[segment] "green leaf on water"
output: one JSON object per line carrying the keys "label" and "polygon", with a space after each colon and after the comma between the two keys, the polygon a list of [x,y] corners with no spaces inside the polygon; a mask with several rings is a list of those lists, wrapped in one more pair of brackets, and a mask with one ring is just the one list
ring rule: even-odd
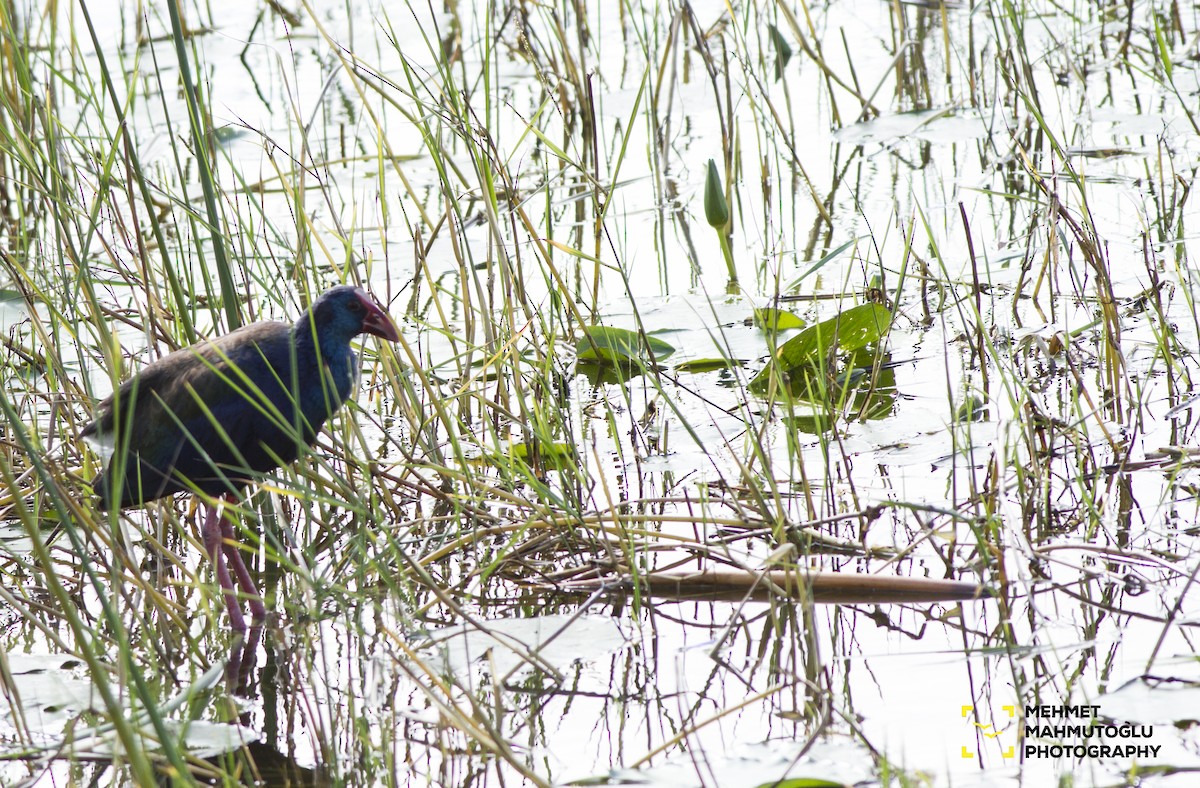
{"label": "green leaf on water", "polygon": [[779,347],[776,360],[785,370],[815,363],[836,347],[837,352],[849,353],[877,342],[885,336],[891,325],[891,311],[879,304],[866,304],[848,309],[836,316],[809,327]]}
{"label": "green leaf on water", "polygon": [[775,359],[752,380],[751,385],[759,390],[764,388],[773,371],[787,374],[794,370],[806,367],[820,366],[820,361],[836,348],[836,352],[849,353],[877,342],[885,336],[891,325],[891,311],[879,304],[864,304],[846,310],[834,317],[808,327],[778,348]]}
{"label": "green leaf on water", "polygon": [[565,443],[537,443],[536,452],[526,443],[518,443],[509,445],[509,454],[514,459],[529,463],[536,457],[541,466],[553,469],[563,469],[575,465],[575,451],[572,445]]}
{"label": "green leaf on water", "polygon": [[803,319],[793,313],[783,310],[767,307],[754,309],[754,321],[757,326],[767,330],[781,331],[791,329],[804,328],[806,323]]}
{"label": "green leaf on water", "polygon": [[988,410],[987,402],[982,397],[972,394],[965,397],[958,405],[955,412],[955,420],[961,422],[979,422],[987,420]]}
{"label": "green leaf on water", "polygon": [[235,125],[228,125],[212,129],[211,134],[216,143],[221,146],[225,146],[236,140],[245,137],[247,133],[246,129]]}
{"label": "green leaf on water", "polygon": [[674,367],[675,372],[699,373],[735,367],[745,365],[741,360],[720,357],[715,358],[707,358],[695,359],[682,362]]}
{"label": "green leaf on water", "polygon": [[643,336],[636,332],[625,329],[594,325],[583,327],[584,336],[576,343],[577,359],[582,362],[621,364],[644,363],[649,360],[645,351],[649,348],[656,360],[662,360],[675,352],[675,348],[667,342],[649,335]]}
{"label": "green leaf on water", "polygon": [[782,421],[791,429],[801,433],[812,435],[820,435],[831,429],[836,422],[834,416],[828,413],[812,412],[793,416],[785,416]]}

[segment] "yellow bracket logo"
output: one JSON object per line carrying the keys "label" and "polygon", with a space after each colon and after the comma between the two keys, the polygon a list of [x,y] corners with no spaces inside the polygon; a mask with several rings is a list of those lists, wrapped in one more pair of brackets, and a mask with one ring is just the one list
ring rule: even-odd
{"label": "yellow bracket logo", "polygon": [[[973,726],[979,729],[980,733],[987,739],[996,739],[1004,734],[1005,730],[998,730],[993,728],[992,724],[982,724],[976,719],[972,719]],[[961,757],[965,759],[973,759],[977,757],[976,753],[965,745],[961,749]],[[963,705],[961,709],[961,715],[964,719],[973,715],[975,709],[974,705]],[[1016,718],[1016,707],[1012,705],[1006,705],[1001,707],[1011,720]],[[1001,755],[1005,759],[1014,757],[1016,753],[1015,745],[1010,745],[1007,749],[1002,751]]]}

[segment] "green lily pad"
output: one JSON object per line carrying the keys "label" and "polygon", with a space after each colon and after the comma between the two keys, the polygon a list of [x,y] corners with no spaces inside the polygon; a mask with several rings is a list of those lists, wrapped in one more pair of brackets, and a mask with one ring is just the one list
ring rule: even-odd
{"label": "green lily pad", "polygon": [[987,420],[988,412],[988,406],[986,400],[976,394],[972,394],[965,397],[958,405],[956,409],[955,416],[956,421],[965,422],[981,422]]}
{"label": "green lily pad", "polygon": [[674,367],[675,372],[699,373],[731,368],[744,365],[744,361],[722,357],[694,359],[682,362]]}
{"label": "green lily pad", "polygon": [[767,307],[754,310],[754,324],[764,329],[778,331],[804,328],[806,323],[803,319],[793,313],[783,310]]}
{"label": "green lily pad", "polygon": [[784,424],[791,429],[798,432],[811,435],[820,435],[832,429],[836,422],[835,418],[828,413],[812,412],[783,418]]}
{"label": "green lily pad", "polygon": [[212,130],[212,136],[218,145],[225,146],[236,140],[243,138],[247,135],[246,129],[235,125],[226,125]]}
{"label": "green lily pad", "polygon": [[625,329],[595,325],[583,327],[584,336],[576,343],[577,359],[582,362],[618,364],[629,364],[644,363],[648,361],[645,351],[649,348],[656,360],[661,360],[675,352],[675,348],[667,342],[649,335],[644,335]]}
{"label": "green lily pad", "polygon": [[538,443],[535,450],[526,443],[517,443],[509,446],[509,453],[512,458],[527,463],[531,462],[536,454],[537,460],[542,467],[553,469],[563,469],[575,464],[575,450],[570,444],[562,443]]}
{"label": "green lily pad", "polygon": [[834,317],[808,327],[779,347],[773,360],[751,382],[751,387],[759,391],[764,390],[772,374],[789,374],[795,370],[811,367],[820,367],[822,359],[835,350],[841,353],[849,353],[880,341],[890,328],[892,318],[890,310],[880,304],[864,304],[846,310]]}

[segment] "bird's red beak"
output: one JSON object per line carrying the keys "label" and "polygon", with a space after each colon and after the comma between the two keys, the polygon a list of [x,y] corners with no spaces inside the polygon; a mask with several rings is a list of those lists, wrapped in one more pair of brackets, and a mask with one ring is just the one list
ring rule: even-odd
{"label": "bird's red beak", "polygon": [[360,293],[360,298],[366,308],[366,313],[363,318],[362,327],[362,332],[371,334],[393,342],[399,341],[400,337],[397,327],[381,306],[374,302],[372,298],[364,293]]}

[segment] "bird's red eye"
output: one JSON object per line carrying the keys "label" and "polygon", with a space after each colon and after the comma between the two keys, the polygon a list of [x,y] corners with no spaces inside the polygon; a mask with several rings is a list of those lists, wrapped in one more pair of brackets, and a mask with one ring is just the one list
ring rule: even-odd
{"label": "bird's red eye", "polygon": [[361,301],[356,300],[349,302],[349,309],[352,314],[359,316],[363,315],[365,312],[365,307]]}

